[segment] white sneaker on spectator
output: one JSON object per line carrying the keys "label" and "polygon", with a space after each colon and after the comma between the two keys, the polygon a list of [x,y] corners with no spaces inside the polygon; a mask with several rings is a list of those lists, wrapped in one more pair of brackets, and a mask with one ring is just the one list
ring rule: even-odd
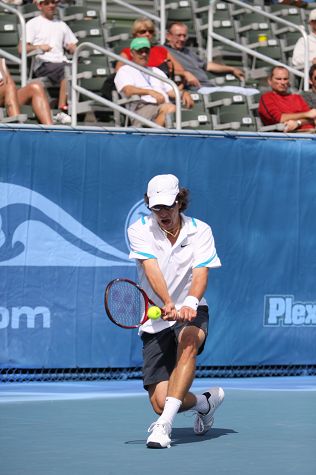
{"label": "white sneaker on spectator", "polygon": [[224,399],[224,390],[220,387],[213,387],[203,394],[206,398],[208,402],[209,406],[209,410],[207,413],[203,414],[197,411],[194,423],[194,433],[197,435],[204,435],[212,426],[214,422],[214,415],[215,411],[222,403]]}
{"label": "white sneaker on spectator", "polygon": [[67,114],[64,112],[58,112],[54,117],[55,122],[60,123],[66,125],[71,124],[71,116]]}
{"label": "white sneaker on spectator", "polygon": [[158,422],[154,422],[149,426],[148,432],[151,432],[147,440],[147,448],[155,448],[159,449],[164,448],[170,448],[171,442],[171,437],[170,439],[171,431],[171,425],[168,423]]}

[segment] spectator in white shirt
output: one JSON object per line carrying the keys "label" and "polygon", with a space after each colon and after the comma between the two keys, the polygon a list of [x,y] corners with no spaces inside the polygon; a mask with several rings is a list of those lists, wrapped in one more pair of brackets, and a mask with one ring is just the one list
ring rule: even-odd
{"label": "spectator in white shirt", "polygon": [[[309,18],[309,22],[310,32],[308,36],[308,46],[309,50],[308,53],[309,65],[316,63],[316,8],[310,12]],[[304,62],[305,46],[303,37],[300,37],[297,42],[294,48],[293,54],[292,61],[293,66],[299,69],[304,69]]]}
{"label": "spectator in white shirt", "polygon": [[[72,55],[76,48],[77,39],[66,23],[56,18],[55,17],[57,0],[36,0],[37,6],[41,13],[40,15],[33,18],[26,23],[26,47],[28,53],[37,50],[42,50],[36,57],[34,71],[34,77],[48,77],[52,83],[60,86],[58,102],[58,108],[63,112],[67,112],[67,85],[65,77],[65,65],[69,62],[65,54],[65,50]],[[21,40],[18,47],[21,53]]]}

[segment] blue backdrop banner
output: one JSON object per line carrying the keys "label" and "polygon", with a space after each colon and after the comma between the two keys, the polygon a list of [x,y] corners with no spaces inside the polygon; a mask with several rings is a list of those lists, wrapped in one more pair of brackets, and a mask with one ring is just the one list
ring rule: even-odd
{"label": "blue backdrop banner", "polygon": [[0,365],[6,368],[132,367],[142,365],[141,346],[137,332],[119,329],[108,320],[103,309],[103,296],[106,283],[117,277],[137,278],[135,264],[128,259],[127,226],[148,211],[142,202],[148,180],[156,174],[173,173],[179,177],[181,185],[190,189],[190,204],[187,214],[206,221],[212,227],[223,268],[210,270],[209,285],[206,295],[211,313],[210,333],[205,350],[199,358],[200,365],[272,365],[316,363],[316,292],[315,288],[316,262],[316,186],[315,141],[256,138],[145,134],[114,134],[103,132],[16,130],[1,129],[0,190]]}

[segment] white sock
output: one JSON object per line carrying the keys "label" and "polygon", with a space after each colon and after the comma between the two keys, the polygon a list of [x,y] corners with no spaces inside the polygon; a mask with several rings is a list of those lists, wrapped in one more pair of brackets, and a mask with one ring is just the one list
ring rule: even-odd
{"label": "white sock", "polygon": [[167,397],[166,400],[163,412],[159,418],[158,418],[157,422],[167,422],[172,426],[175,417],[178,412],[180,407],[182,403],[182,401],[172,397]]}
{"label": "white sock", "polygon": [[201,394],[203,395],[195,395],[196,399],[196,404],[191,409],[199,412],[203,414],[205,414],[209,411],[210,407],[207,399],[205,395]]}

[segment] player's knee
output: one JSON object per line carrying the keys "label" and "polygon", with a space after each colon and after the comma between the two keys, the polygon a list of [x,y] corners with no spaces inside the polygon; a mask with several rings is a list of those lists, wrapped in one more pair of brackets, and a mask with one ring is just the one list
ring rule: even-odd
{"label": "player's knee", "polygon": [[195,357],[197,355],[199,346],[199,340],[196,334],[187,334],[186,335],[182,335],[182,337],[179,343],[179,350],[180,354],[183,358],[187,359],[191,357]]}

